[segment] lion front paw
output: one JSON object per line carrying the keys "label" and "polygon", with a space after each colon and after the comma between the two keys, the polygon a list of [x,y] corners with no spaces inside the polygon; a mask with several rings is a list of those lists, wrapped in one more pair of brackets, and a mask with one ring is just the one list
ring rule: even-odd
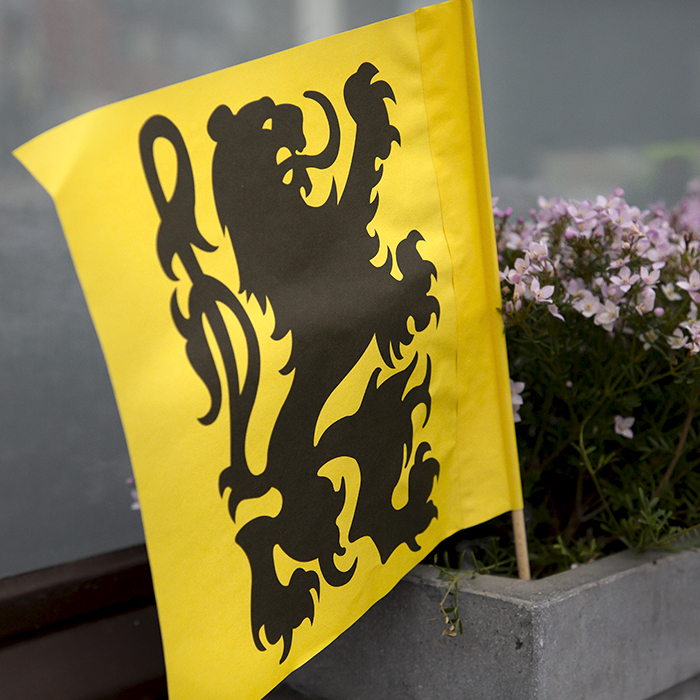
{"label": "lion front paw", "polygon": [[344,98],[349,112],[359,129],[363,130],[362,139],[366,148],[372,151],[373,155],[383,160],[388,158],[393,141],[400,145],[400,135],[397,129],[390,124],[385,99],[389,99],[395,102],[395,97],[391,86],[385,81],[379,80],[371,83],[373,77],[378,73],[378,69],[370,63],[363,63],[356,72],[346,82],[344,89]]}

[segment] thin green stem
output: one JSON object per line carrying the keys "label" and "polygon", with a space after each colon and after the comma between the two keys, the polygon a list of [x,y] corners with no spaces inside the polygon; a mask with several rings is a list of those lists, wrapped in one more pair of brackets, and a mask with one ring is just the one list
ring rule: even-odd
{"label": "thin green stem", "polygon": [[700,383],[699,383],[692,397],[677,446],[672,459],[659,484],[653,494],[654,498],[658,497],[667,485],[680,458],[686,443],[691,423],[694,415],[697,402],[700,397]]}
{"label": "thin green stem", "polygon": [[550,386],[547,391],[544,404],[541,413],[540,423],[536,440],[527,467],[528,471],[533,468],[537,461],[538,456],[542,446],[547,428],[547,424],[554,397],[554,390],[552,386]]}
{"label": "thin green stem", "polygon": [[579,433],[579,451],[583,462],[592,480],[603,505],[613,523],[618,524],[597,477],[594,469],[589,459],[584,440],[584,430],[587,419],[583,420],[580,426]]}

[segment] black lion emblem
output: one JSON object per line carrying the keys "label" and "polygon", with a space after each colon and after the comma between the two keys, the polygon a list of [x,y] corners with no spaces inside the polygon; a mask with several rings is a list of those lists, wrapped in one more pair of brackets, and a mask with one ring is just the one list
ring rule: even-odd
{"label": "black lion emblem", "polygon": [[[353,577],[356,563],[346,572],[337,567],[333,556],[344,554],[336,521],[345,503],[345,485],[336,492],[330,480],[317,474],[324,464],[340,456],[352,457],[360,467],[361,485],[348,540],[371,537],[383,562],[403,543],[417,552],[416,536],[425,531],[438,510],[429,498],[440,467],[427,441],[413,447],[412,413],[421,404],[430,417],[430,356],[423,376],[408,384],[418,365],[418,352],[408,364],[379,385],[379,366],[369,379],[359,411],[332,424],[315,445],[314,434],[319,415],[328,398],[375,340],[388,369],[413,341],[409,317],[418,333],[439,317],[439,303],[429,292],[437,270],[415,249],[422,236],[415,229],[396,247],[396,261],[404,279],[398,281],[390,275],[392,259],[379,268],[370,263],[380,244],[367,230],[379,203],[371,194],[383,175],[375,160],[387,160],[394,142],[400,145],[400,133],[389,121],[385,100],[395,100],[389,83],[374,78],[378,70],[366,62],[344,84],[345,105],[356,125],[353,155],[345,187],[339,199],[335,185],[323,206],[310,207],[301,195],[312,190],[309,168],[328,169],[338,156],[341,134],[335,108],[323,94],[309,90],[304,96],[324,109],[329,129],[328,143],[319,154],[306,154],[302,109],[292,104],[275,104],[269,96],[245,105],[235,114],[224,104],[213,110],[207,131],[216,144],[211,175],[219,221],[231,240],[239,267],[240,293],[256,297],[264,311],[268,300],[277,320],[272,338],[281,339],[291,330],[292,352],[284,373],[294,372],[292,385],[273,428],[265,471],[254,476],[246,462],[245,439],[260,377],[260,351],[255,331],[238,297],[220,281],[203,273],[193,250],[214,251],[198,230],[194,212],[195,186],[188,153],[177,127],[164,116],[153,116],[140,132],[141,158],[149,187],[161,219],[156,248],[165,273],[174,281],[173,258],[178,256],[192,283],[187,310],[182,310],[173,294],[170,313],[185,342],[188,359],[209,390],[212,408],[199,420],[208,425],[219,416],[224,390],[205,331],[206,319],[223,362],[230,415],[230,464],[220,475],[219,492],[229,489],[228,508],[233,519],[242,500],[261,497],[274,487],[282,494],[282,509],[276,517],[256,517],[241,528],[236,539],[247,555],[252,572],[251,615],[254,642],[262,652],[261,628],[269,644],[284,640],[281,663],[289,652],[293,631],[307,618],[313,623],[315,604],[311,591],[321,592],[318,574],[299,567],[285,586],[279,580],[272,553],[276,545],[296,562],[317,562],[326,583],[341,587]],[[166,199],[156,171],[153,148],[157,138],[170,140],[177,154],[178,170],[174,194]],[[234,312],[246,338],[248,360],[241,390],[234,349],[221,314],[222,305]],[[409,468],[409,502],[397,511],[392,505],[392,494],[405,468]],[[278,164],[279,153],[291,154]]]}

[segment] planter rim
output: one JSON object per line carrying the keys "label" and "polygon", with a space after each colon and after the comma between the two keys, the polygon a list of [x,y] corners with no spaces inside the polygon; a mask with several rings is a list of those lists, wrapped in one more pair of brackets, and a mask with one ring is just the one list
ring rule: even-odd
{"label": "planter rim", "polygon": [[[681,565],[685,559],[694,557],[699,552],[697,548],[672,551],[662,550],[652,550],[639,554],[628,551],[619,552],[568,571],[558,573],[542,579],[527,581],[501,576],[477,574],[473,579],[469,570],[464,571],[465,576],[458,582],[460,591],[508,601],[522,606],[539,608],[554,604],[588,589],[608,584],[615,580],[631,575],[644,567],[655,567],[662,560],[673,558]],[[437,567],[420,564],[404,576],[407,581],[446,589],[450,583],[439,578],[439,571]]]}

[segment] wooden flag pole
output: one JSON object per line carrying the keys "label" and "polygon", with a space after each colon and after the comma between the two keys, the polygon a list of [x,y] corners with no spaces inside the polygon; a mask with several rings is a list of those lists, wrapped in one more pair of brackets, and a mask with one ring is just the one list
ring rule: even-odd
{"label": "wooden flag pole", "polygon": [[531,576],[526,533],[524,514],[523,509],[512,511],[512,518],[514,534],[517,564],[519,579],[524,580],[531,580]]}

